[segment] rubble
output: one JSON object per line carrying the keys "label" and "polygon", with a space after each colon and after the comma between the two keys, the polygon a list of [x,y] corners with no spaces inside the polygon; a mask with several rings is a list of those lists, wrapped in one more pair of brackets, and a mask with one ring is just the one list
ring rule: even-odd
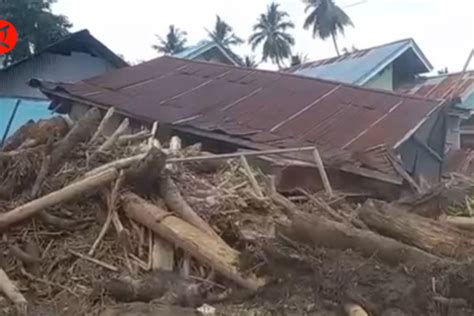
{"label": "rubble", "polygon": [[[103,135],[105,123],[114,114],[112,109],[102,118],[99,110],[93,108],[80,121],[70,124],[57,117],[41,125],[55,131],[54,124],[70,131],[52,134],[34,133],[40,127],[30,123],[19,131],[7,149],[0,153],[0,291],[6,299],[0,301],[0,314],[17,315],[193,315],[204,312],[219,315],[469,315],[474,313],[472,247],[474,238],[470,197],[473,192],[474,181],[456,175],[428,191],[389,203],[335,191],[325,176],[325,192],[312,193],[296,188],[298,199],[286,197],[275,191],[271,177],[251,168],[243,153],[218,157],[201,151],[198,145],[181,148],[181,141],[175,136],[170,144],[160,144],[154,139],[158,127],[128,135],[129,122],[125,120],[109,138]],[[320,170],[324,170],[321,160],[317,159]]]}

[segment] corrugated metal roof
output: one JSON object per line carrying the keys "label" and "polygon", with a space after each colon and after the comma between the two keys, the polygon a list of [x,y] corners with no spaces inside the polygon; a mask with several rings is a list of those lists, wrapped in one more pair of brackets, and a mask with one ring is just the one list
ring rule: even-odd
{"label": "corrugated metal roof", "polygon": [[450,98],[454,90],[456,90],[453,96],[461,99],[462,103],[456,106],[465,109],[474,110],[474,71],[468,71],[463,74],[461,73],[449,74],[437,76],[419,78],[415,83],[404,86],[397,90],[403,93],[407,93],[435,99],[446,99]]}
{"label": "corrugated metal roof", "polygon": [[[112,106],[129,115],[149,121],[157,120],[161,122],[208,132],[214,135],[226,135],[235,140],[244,140],[256,146],[284,147],[316,144],[324,150],[339,149],[359,151],[382,143],[392,147],[412,133],[416,127],[440,106],[440,102],[415,96],[401,95],[283,73],[234,67],[225,65],[185,60],[168,57],[162,57],[133,67],[115,70],[103,75],[74,84],[61,84],[57,89],[74,97],[104,106]],[[44,88],[45,92],[51,94],[52,90]]]}
{"label": "corrugated metal roof", "polygon": [[316,78],[331,80],[359,85],[363,85],[384,68],[409,49],[412,49],[420,61],[421,65],[418,73],[423,73],[431,70],[432,66],[412,38],[402,40],[374,47],[353,52],[337,57],[303,64],[289,69],[288,71],[295,74]]}

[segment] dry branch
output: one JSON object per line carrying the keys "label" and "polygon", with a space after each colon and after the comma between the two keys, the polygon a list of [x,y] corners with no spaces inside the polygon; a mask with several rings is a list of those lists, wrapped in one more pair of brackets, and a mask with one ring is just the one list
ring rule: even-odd
{"label": "dry branch", "polygon": [[17,309],[20,314],[26,314],[28,302],[15,285],[9,278],[3,269],[0,269],[0,291],[9,299],[16,305]]}
{"label": "dry branch", "polygon": [[111,169],[103,173],[93,177],[86,178],[71,184],[61,189],[29,202],[8,212],[0,214],[0,231],[3,231],[13,225],[23,221],[33,216],[39,212],[47,208],[60,203],[68,201],[96,188],[100,187],[112,181],[118,177],[118,173],[116,169]]}
{"label": "dry branch", "polygon": [[167,206],[184,220],[193,225],[197,228],[203,231],[220,240],[220,236],[210,227],[208,223],[203,220],[192,208],[184,199],[174,181],[169,177],[163,177],[160,182],[160,192]]}
{"label": "dry branch", "polygon": [[238,270],[239,262],[239,253],[221,241],[169,213],[162,210],[156,206],[131,193],[126,193],[122,202],[124,210],[129,217],[147,227],[164,239],[183,249],[190,254],[199,260],[210,266],[223,275],[246,288],[255,290],[263,284],[253,277],[245,277],[240,274]]}
{"label": "dry branch", "polygon": [[120,136],[124,134],[129,126],[129,122],[128,118],[125,118],[111,136],[99,147],[98,152],[105,152],[114,146],[114,145],[118,140]]}
{"label": "dry branch", "polygon": [[93,144],[103,133],[106,126],[115,112],[115,108],[113,107],[112,107],[108,109],[108,110],[101,121],[96,131],[92,137],[89,142],[89,144]]}

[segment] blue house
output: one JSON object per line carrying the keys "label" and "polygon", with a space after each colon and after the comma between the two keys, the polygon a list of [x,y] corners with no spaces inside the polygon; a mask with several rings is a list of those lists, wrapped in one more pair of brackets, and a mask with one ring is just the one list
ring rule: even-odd
{"label": "blue house", "polygon": [[47,81],[64,82],[74,82],[93,77],[111,70],[128,66],[127,63],[90,34],[86,29],[69,35],[27,58],[19,61],[0,69],[0,144],[19,127],[28,121],[50,117],[52,113],[48,108],[50,101],[40,92],[27,84],[31,78],[40,78]]}
{"label": "blue house", "polygon": [[430,72],[433,68],[431,64],[413,39],[404,39],[398,41],[378,46],[351,52],[337,57],[306,63],[292,67],[287,71],[295,74],[346,83],[371,88],[375,88],[394,91],[400,86],[408,82],[412,82],[420,74]]}

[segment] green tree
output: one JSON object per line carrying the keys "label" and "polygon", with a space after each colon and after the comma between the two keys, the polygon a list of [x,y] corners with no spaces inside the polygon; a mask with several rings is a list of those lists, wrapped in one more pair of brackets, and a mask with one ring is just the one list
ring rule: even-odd
{"label": "green tree", "polygon": [[4,57],[3,64],[6,65],[30,56],[36,52],[59,40],[60,38],[69,34],[68,30],[72,25],[66,16],[53,14],[50,6],[58,0],[0,0],[0,19],[8,21],[14,25],[18,32],[18,41],[16,47]]}
{"label": "green tree", "polygon": [[244,59],[244,66],[248,68],[257,68],[258,64],[255,60],[253,56],[248,56],[247,54]]}
{"label": "green tree", "polygon": [[223,20],[222,20],[218,14],[216,17],[216,22],[213,30],[210,35],[211,40],[216,41],[220,44],[226,47],[233,45],[241,45],[244,41],[233,33],[233,28]]}
{"label": "green tree", "polygon": [[338,57],[340,54],[336,38],[338,33],[343,35],[346,26],[354,26],[349,16],[338,6],[337,6],[333,0],[302,0],[307,4],[305,12],[311,11],[304,22],[304,28],[308,29],[312,28],[313,37],[319,36],[318,37],[324,40],[330,37],[332,37],[335,49]]}
{"label": "green tree", "polygon": [[185,45],[187,41],[186,37],[187,33],[172,25],[169,26],[168,34],[166,35],[166,39],[164,39],[160,36],[156,35],[160,43],[156,45],[152,45],[152,48],[156,50],[161,53],[168,54],[174,54],[178,53],[182,51],[186,48]]}
{"label": "green tree", "polygon": [[286,31],[294,28],[294,24],[287,19],[289,16],[287,12],[281,11],[279,9],[279,4],[273,3],[267,7],[267,11],[265,14],[261,14],[256,23],[253,27],[254,33],[250,36],[249,41],[253,51],[260,45],[262,44],[262,60],[266,62],[269,58],[273,63],[277,64],[280,69],[284,64],[284,60],[291,57],[291,49],[295,42],[293,36]]}

